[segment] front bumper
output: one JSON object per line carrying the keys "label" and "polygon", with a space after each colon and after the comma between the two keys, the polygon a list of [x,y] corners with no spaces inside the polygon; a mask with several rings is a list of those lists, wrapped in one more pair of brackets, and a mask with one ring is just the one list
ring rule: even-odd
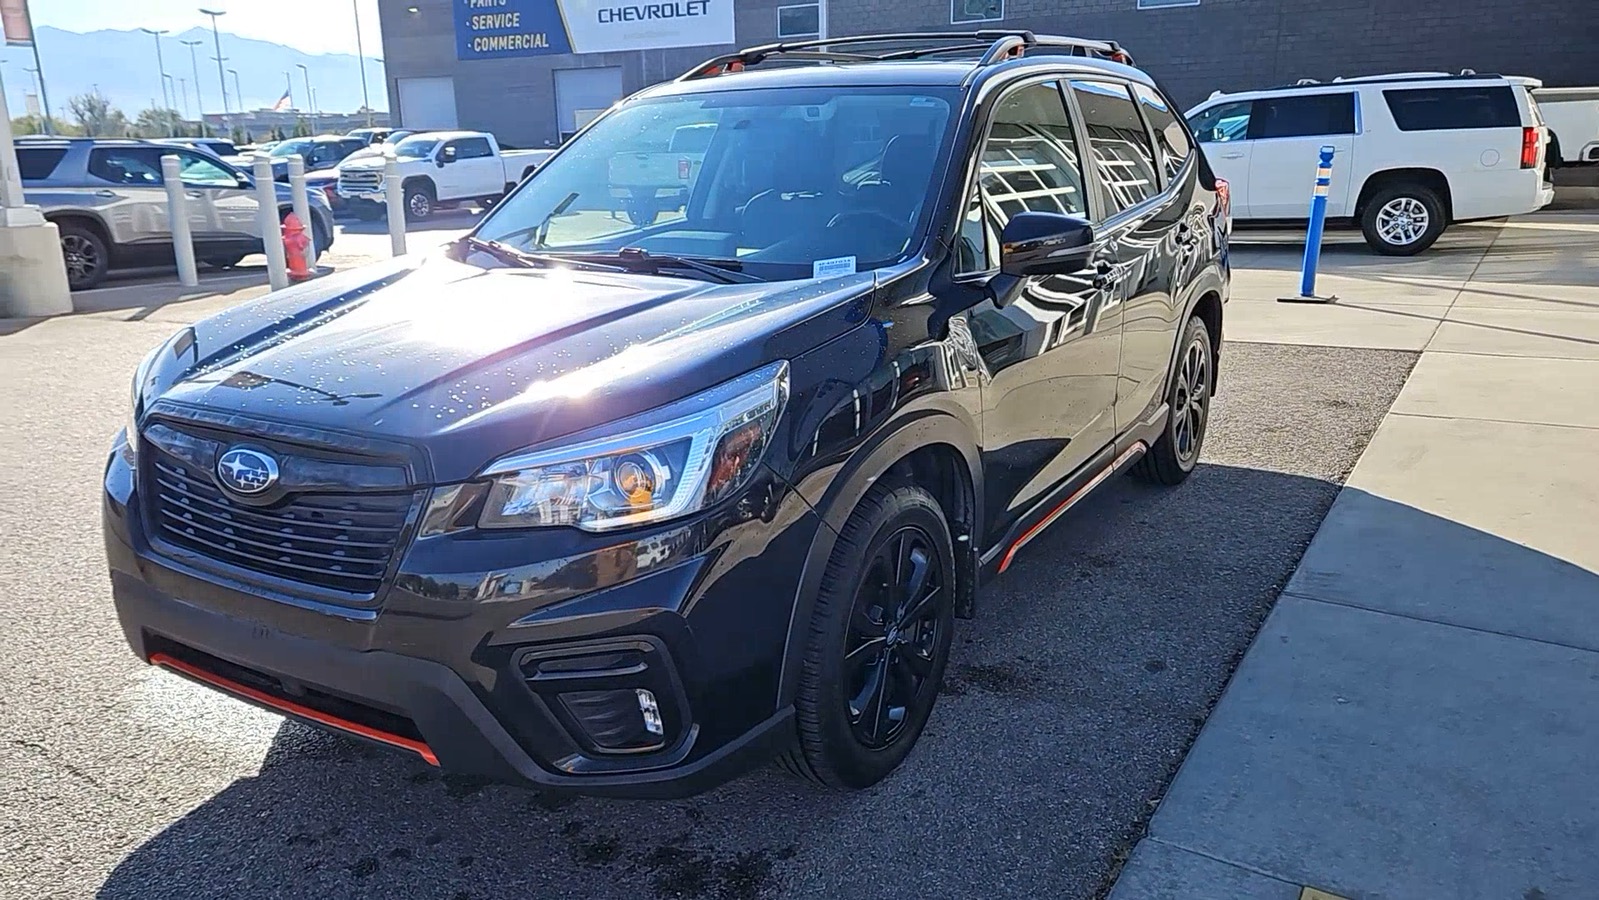
{"label": "front bumper", "polygon": [[[129,645],[140,658],[274,711],[412,755],[453,773],[588,794],[676,798],[709,789],[764,761],[793,738],[792,709],[777,704],[781,663],[801,558],[819,522],[793,493],[764,515],[716,530],[719,536],[661,566],[647,567],[625,542],[530,563],[524,554],[538,545],[526,535],[487,540],[475,533],[410,541],[386,590],[370,608],[344,609],[305,601],[237,573],[205,570],[151,538],[125,454],[118,449],[106,469],[103,515],[115,608]],[[666,729],[657,746],[617,750],[603,746],[567,699],[585,691],[634,691],[642,686],[657,698]],[[704,522],[677,526],[675,541],[711,533]]]}

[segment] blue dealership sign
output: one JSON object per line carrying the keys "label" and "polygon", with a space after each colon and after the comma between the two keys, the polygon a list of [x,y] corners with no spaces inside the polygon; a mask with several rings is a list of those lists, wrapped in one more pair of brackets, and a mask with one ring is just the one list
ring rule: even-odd
{"label": "blue dealership sign", "polygon": [[458,59],[467,60],[572,53],[583,54],[694,46],[735,44],[733,0],[454,0]]}
{"label": "blue dealership sign", "polygon": [[532,55],[570,53],[571,49],[558,0],[455,0],[455,25],[459,60]]}

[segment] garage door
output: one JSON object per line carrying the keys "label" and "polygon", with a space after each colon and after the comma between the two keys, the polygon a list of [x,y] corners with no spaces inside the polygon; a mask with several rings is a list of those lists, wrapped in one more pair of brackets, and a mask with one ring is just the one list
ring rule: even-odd
{"label": "garage door", "polygon": [[447,130],[458,128],[455,89],[453,77],[398,78],[397,83],[400,105],[400,125],[413,130]]}
{"label": "garage door", "polygon": [[622,97],[622,70],[619,66],[555,70],[557,122],[562,143],[594,117],[597,113],[609,107]]}

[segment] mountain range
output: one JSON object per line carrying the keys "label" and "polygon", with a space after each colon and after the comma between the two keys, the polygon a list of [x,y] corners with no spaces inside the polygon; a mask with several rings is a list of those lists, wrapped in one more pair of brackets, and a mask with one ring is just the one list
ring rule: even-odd
{"label": "mountain range", "polygon": [[[44,26],[36,30],[48,97],[55,117],[66,119],[68,98],[97,89],[131,119],[154,102],[159,107],[162,95],[153,36],[139,31],[104,30],[82,33]],[[292,84],[293,108],[308,109],[304,76],[296,66],[306,65],[319,111],[341,113],[358,111],[362,104],[360,69],[355,54],[309,54],[284,45],[220,33],[224,69],[236,69],[246,111],[273,106]],[[183,111],[186,92],[189,116],[196,110],[195,75],[190,49],[179,41],[204,41],[193,49],[205,113],[223,112],[212,31],[197,28],[160,37],[166,74],[186,82],[174,90],[173,107]],[[0,72],[12,116],[25,114],[24,91],[32,94],[32,52],[28,47],[0,47]],[[386,110],[387,100],[383,62],[368,56],[365,71],[373,109]],[[236,113],[240,108],[232,72],[226,75],[227,106]]]}

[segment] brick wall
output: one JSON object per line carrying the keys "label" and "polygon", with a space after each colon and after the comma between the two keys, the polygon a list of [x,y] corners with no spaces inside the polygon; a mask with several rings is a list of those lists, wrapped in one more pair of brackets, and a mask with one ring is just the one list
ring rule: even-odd
{"label": "brick wall", "polygon": [[[950,0],[832,0],[828,26],[833,36],[887,31],[1010,27],[1117,40],[1186,107],[1217,90],[1237,90],[1315,78],[1402,71],[1472,69],[1537,77],[1552,85],[1599,84],[1599,11],[1594,0],[1537,0],[1513,5],[1500,0],[1204,0],[1196,6],[1138,10],[1136,0],[1006,0],[1003,21],[950,26]],[[455,77],[458,117],[462,127],[489,129],[509,143],[535,147],[556,139],[554,70],[584,66],[621,66],[626,93],[673,76],[728,47],[702,47],[579,56],[543,56],[464,62],[456,60],[451,0],[414,0],[379,4],[391,110],[399,111],[395,78],[448,75]],[[777,0],[736,0],[736,28],[741,46],[775,41]]]}

